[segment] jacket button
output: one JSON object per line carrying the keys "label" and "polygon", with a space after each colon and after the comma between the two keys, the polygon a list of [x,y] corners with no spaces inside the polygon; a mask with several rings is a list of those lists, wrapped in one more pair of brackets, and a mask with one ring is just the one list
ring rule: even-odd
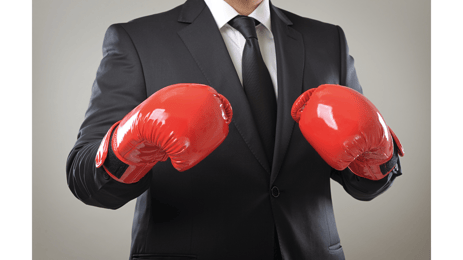
{"label": "jacket button", "polygon": [[271,192],[272,196],[276,198],[279,197],[280,193],[280,192],[277,186],[273,186],[271,189]]}

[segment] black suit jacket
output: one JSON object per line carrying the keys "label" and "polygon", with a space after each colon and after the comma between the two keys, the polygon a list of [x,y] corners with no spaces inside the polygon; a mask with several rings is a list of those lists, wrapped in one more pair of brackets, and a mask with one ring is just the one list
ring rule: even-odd
{"label": "black suit jacket", "polygon": [[[68,185],[75,196],[86,204],[113,209],[117,209],[138,196],[134,219],[130,259],[174,259],[235,260],[273,259],[274,225],[277,230],[282,255],[285,260],[316,259],[345,259],[336,228],[330,193],[330,177],[341,184],[349,194],[360,200],[370,200],[387,189],[400,173],[400,166],[381,181],[372,181],[358,177],[348,170],[342,172],[336,171],[326,164],[304,138],[290,114],[291,105],[301,93],[324,83],[341,84],[362,92],[355,72],[353,59],[349,56],[345,36],[340,27],[301,17],[270,5],[272,28],[275,41],[279,92],[275,151],[272,165],[267,161],[246,97],[213,16],[203,0],[190,0],[169,11],[110,26],[105,36],[103,47],[104,55],[93,86],[90,103],[76,143],[69,155],[67,165]],[[109,177],[102,168],[95,168],[95,157],[99,144],[109,128],[150,95],[166,86],[180,82],[208,84],[230,100],[234,113],[228,136],[220,146],[205,159],[190,170],[180,173],[173,168],[169,161],[158,163],[142,180],[134,184],[122,184]]]}

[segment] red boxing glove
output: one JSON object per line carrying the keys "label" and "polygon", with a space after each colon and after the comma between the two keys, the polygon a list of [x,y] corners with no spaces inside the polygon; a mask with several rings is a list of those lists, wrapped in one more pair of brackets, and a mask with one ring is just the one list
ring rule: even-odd
{"label": "red boxing glove", "polygon": [[[124,183],[133,183],[139,181],[158,161],[165,161],[169,156],[175,169],[182,171],[188,170],[202,160],[221,144],[228,134],[228,126],[232,118],[232,107],[226,98],[219,94],[212,88],[206,85],[185,83],[172,85],[159,90],[135,108],[120,121],[114,124],[101,142],[96,158],[96,168],[103,166],[108,174],[113,178]],[[108,154],[110,140],[113,153],[125,165],[123,173],[116,176],[103,165]]]}
{"label": "red boxing glove", "polygon": [[394,167],[385,172],[380,170],[380,166],[391,160],[394,152],[394,140],[397,146],[398,154],[403,157],[404,152],[399,140],[388,126],[377,108],[362,94],[350,88],[338,85],[325,84],[305,92],[297,99],[293,105],[291,113],[294,120],[298,122],[302,133],[309,143],[328,164],[335,169],[340,171],[348,167],[356,175],[372,180],[378,180],[384,178]]}

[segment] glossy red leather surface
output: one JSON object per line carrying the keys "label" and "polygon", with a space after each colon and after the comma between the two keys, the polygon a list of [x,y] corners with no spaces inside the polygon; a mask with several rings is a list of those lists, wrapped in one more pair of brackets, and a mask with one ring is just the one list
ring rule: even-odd
{"label": "glossy red leather surface", "polygon": [[[113,134],[111,146],[118,159],[129,165],[132,173],[126,173],[133,176],[123,176],[120,181],[131,183],[140,180],[140,171],[134,170],[134,166],[139,169],[144,168],[147,164],[152,166],[159,161],[165,161],[169,157],[174,167],[180,171],[188,170],[202,160],[221,144],[228,134],[228,126],[232,118],[232,108],[227,99],[218,93],[211,87],[201,84],[184,83],[168,86],[156,92],[135,108],[121,120]],[[105,155],[104,150],[108,145],[105,137],[100,147],[104,151],[96,157],[97,168],[104,162]],[[149,170],[144,169],[144,174]],[[139,177],[134,178],[135,174]]]}
{"label": "glossy red leather surface", "polygon": [[[381,173],[379,166],[392,158],[393,154],[393,138],[384,119],[376,107],[362,94],[350,88],[338,85],[325,84],[305,92],[294,102],[292,109],[292,117],[297,122],[305,138],[326,162],[336,170],[343,170],[352,164],[351,170],[357,175],[374,180],[380,179],[386,176]],[[398,140],[399,154],[403,155],[403,149]]]}

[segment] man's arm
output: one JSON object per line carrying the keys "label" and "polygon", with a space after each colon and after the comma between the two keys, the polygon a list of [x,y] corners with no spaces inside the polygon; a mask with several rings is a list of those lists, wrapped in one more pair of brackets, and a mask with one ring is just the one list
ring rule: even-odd
{"label": "man's arm", "polygon": [[109,27],[105,35],[103,46],[103,58],[97,72],[96,78],[92,90],[89,106],[78,134],[77,142],[68,156],[66,168],[68,185],[73,194],[80,200],[89,205],[114,209],[118,208],[142,194],[149,186],[151,178],[150,172],[138,182],[133,184],[120,183],[109,176],[102,167],[96,169],[95,158],[101,141],[111,126],[122,118],[134,108],[147,98],[146,90],[143,72],[137,52],[130,37],[121,24],[116,24]]}
{"label": "man's arm", "polygon": [[[354,174],[348,168],[342,171],[332,170],[331,178],[341,184],[350,195],[359,200],[367,201],[371,200],[389,188],[396,177],[402,175],[400,161],[396,149],[392,160],[397,160],[397,163],[391,172],[387,176],[380,180],[375,181],[360,177]],[[354,65],[354,59],[349,55],[349,51],[345,35],[342,29],[338,26],[341,50],[341,75],[340,84],[356,90],[361,93],[364,93],[357,77]]]}
{"label": "man's arm", "polygon": [[342,185],[346,191],[348,193],[353,197],[359,200],[364,201],[369,201],[373,199],[388,189],[392,184],[396,177],[402,175],[400,160],[397,154],[397,151],[394,151],[394,156],[397,160],[397,164],[387,176],[380,180],[370,180],[356,175],[348,168],[342,171],[338,171],[332,168],[331,178]]}

